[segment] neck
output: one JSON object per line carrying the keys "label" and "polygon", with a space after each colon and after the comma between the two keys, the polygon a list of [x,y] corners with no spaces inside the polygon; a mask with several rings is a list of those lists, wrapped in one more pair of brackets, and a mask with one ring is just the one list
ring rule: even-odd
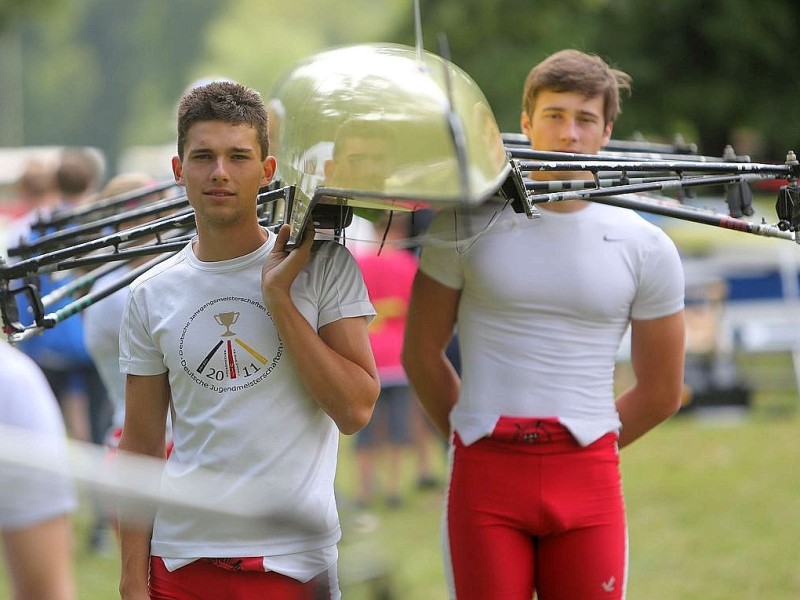
{"label": "neck", "polygon": [[193,245],[193,251],[198,260],[205,262],[212,262],[232,259],[251,253],[261,246],[268,239],[268,233],[256,222],[245,229],[241,227],[232,228],[216,227],[206,228],[198,226],[198,236]]}
{"label": "neck", "polygon": [[[589,180],[593,179],[591,173],[578,171],[575,172],[570,171],[566,172],[549,172],[531,173],[530,178],[534,180],[566,181],[573,180]],[[536,204],[537,208],[541,208],[555,212],[560,212],[564,213],[575,212],[584,208],[588,205],[589,201],[581,200],[568,200],[549,203]]]}

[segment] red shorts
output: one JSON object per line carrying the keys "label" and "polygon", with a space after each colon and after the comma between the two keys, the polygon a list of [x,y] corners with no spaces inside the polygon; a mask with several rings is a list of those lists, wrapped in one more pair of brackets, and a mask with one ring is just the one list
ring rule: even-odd
{"label": "red shorts", "polygon": [[151,600],[248,600],[266,598],[273,600],[315,600],[321,598],[330,599],[331,593],[326,572],[306,584],[273,571],[238,569],[235,560],[216,560],[200,559],[169,573],[160,557],[151,556],[149,590]]}
{"label": "red shorts", "polygon": [[608,434],[586,447],[581,447],[566,428],[553,419],[515,419],[502,417],[491,436],[466,447],[454,434],[451,478],[447,506],[447,539],[451,578],[458,600],[530,600],[535,590],[538,600],[620,600],[624,598],[627,569],[627,535],[616,434]]}

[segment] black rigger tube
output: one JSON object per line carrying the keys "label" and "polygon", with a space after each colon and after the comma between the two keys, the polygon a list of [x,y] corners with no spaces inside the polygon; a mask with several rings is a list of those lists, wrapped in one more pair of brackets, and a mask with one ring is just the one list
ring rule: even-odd
{"label": "black rigger tube", "polygon": [[646,200],[634,194],[626,195],[608,195],[591,197],[591,201],[629,209],[661,215],[740,232],[795,241],[795,236],[793,232],[780,230],[777,225],[772,225],[765,223],[759,224],[721,214],[682,205],[652,200]]}

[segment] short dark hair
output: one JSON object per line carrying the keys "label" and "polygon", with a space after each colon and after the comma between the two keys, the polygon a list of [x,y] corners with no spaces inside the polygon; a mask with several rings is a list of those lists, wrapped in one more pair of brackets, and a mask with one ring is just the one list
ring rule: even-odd
{"label": "short dark hair", "polygon": [[631,91],[631,77],[622,71],[612,68],[599,56],[572,49],[568,49],[554,53],[534,67],[529,73],[525,82],[522,99],[523,111],[530,116],[533,112],[538,94],[544,90],[560,93],[565,92],[576,92],[587,97],[603,96],[604,101],[604,118],[606,123],[613,122],[621,112],[620,99],[620,90]]}
{"label": "short dark hair", "polygon": [[78,147],[68,147],[62,151],[55,174],[56,184],[61,193],[68,196],[72,196],[84,194],[92,190],[99,182],[103,168],[99,158],[94,155],[88,148]]}
{"label": "short dark hair", "polygon": [[177,149],[179,157],[182,159],[189,128],[198,121],[223,121],[234,124],[249,124],[255,128],[263,160],[269,155],[268,128],[267,112],[262,97],[258,92],[239,83],[228,81],[215,81],[204,85],[192,88],[181,98],[178,108],[178,132]]}
{"label": "short dark hair", "polygon": [[55,175],[55,169],[41,160],[35,159],[31,159],[27,164],[24,171],[18,179],[16,184],[19,190],[21,195],[37,198],[57,190]]}

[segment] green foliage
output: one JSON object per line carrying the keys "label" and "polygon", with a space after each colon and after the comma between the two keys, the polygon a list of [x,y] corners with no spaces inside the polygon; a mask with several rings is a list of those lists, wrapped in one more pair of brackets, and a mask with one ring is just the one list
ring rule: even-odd
{"label": "green foliage", "polygon": [[17,19],[43,14],[64,0],[4,0],[0,5],[0,35]]}
{"label": "green foliage", "polygon": [[776,161],[783,160],[788,149],[795,148],[800,140],[800,125],[796,122],[793,98],[800,89],[793,49],[796,43],[797,5],[791,1],[775,0],[757,4],[743,0],[684,1],[655,3],[622,0],[608,3],[607,9],[599,13],[599,29],[617,34],[596,37],[595,44],[599,53],[614,57],[634,78],[635,98],[621,123],[628,131],[632,128],[668,136],[680,119],[690,119],[698,130],[700,147],[713,154],[721,154],[725,144],[734,142],[741,131],[755,131],[764,142],[752,149]]}
{"label": "green foliage", "polygon": [[[399,10],[407,8],[405,0],[333,2],[321,3],[305,0],[289,4],[275,0],[233,0],[224,4],[213,0],[137,0],[71,0],[68,5],[51,0],[51,12],[17,24],[15,31],[22,39],[24,83],[24,111],[6,118],[21,119],[25,145],[93,145],[105,151],[113,168],[117,154],[129,145],[168,143],[174,138],[174,106],[187,85],[200,77],[223,76],[240,80],[268,94],[275,82],[291,66],[308,55],[336,45],[383,40],[385,31],[396,19]],[[4,129],[0,120],[0,145],[17,144],[19,140],[2,140]],[[0,75],[4,58],[0,55]]]}
{"label": "green foliage", "polygon": [[[121,148],[136,144],[160,144],[172,141],[175,103],[187,84],[200,77],[225,76],[241,80],[268,95],[279,77],[299,60],[331,46],[377,41],[414,45],[413,3],[409,0],[298,0],[288,3],[277,0],[136,0],[5,0],[0,3],[0,32],[13,33],[12,44],[21,43],[20,52],[0,51],[0,74],[6,82],[22,74],[22,101],[14,85],[0,88],[0,102],[12,112],[0,115],[0,144],[89,144],[106,150],[112,166]],[[634,77],[634,95],[625,101],[614,137],[628,137],[639,131],[652,139],[671,139],[677,132],[709,154],[720,154],[724,145],[733,142],[737,151],[765,160],[782,161],[788,149],[797,149],[800,132],[793,103],[800,88],[794,49],[796,22],[796,0],[769,0],[757,3],[740,0],[679,0],[657,3],[640,0],[563,0],[559,2],[505,0],[420,0],[424,48],[437,53],[448,51],[452,61],[470,74],[484,92],[503,131],[518,131],[521,85],[531,66],[553,51],[569,46],[599,54]],[[440,33],[448,40],[440,49]]]}
{"label": "green foliage", "polygon": [[[93,145],[105,151],[113,165],[117,153],[132,142],[164,142],[173,138],[171,112],[178,97],[188,81],[187,73],[204,47],[206,23],[215,16],[222,6],[214,0],[185,0],[164,3],[159,0],[128,2],[124,0],[71,0],[68,6],[63,3],[39,18],[19,24],[23,47],[25,143],[31,145]],[[147,135],[137,135],[138,127],[133,124],[134,117],[142,118]],[[159,111],[171,118],[158,118]]]}
{"label": "green foliage", "polygon": [[[794,49],[797,12],[795,0],[771,0],[761,3],[736,0],[649,2],[642,0],[570,0],[559,2],[496,0],[421,0],[425,48],[436,51],[437,33],[447,35],[452,60],[470,74],[484,91],[503,131],[518,131],[521,85],[531,66],[557,49],[572,47],[599,54],[615,66],[633,75],[634,95],[624,103],[622,117],[615,127],[614,137],[628,137],[640,131],[650,138],[671,140],[678,133],[710,154],[721,154],[725,144],[748,141],[749,146],[740,150],[773,161],[783,161],[787,150],[800,146],[800,127],[793,104],[800,87]],[[396,36],[413,41],[413,23],[409,15],[399,23]]]}
{"label": "green foliage", "polygon": [[24,30],[25,86],[25,99],[26,143],[35,145],[59,144],[53,138],[50,132],[61,131],[67,138],[74,137],[76,143],[81,143],[81,133],[92,119],[95,100],[103,86],[104,74],[96,52],[87,40],[74,38],[74,31],[88,8],[85,0],[78,0],[68,9],[62,6],[46,15],[43,19],[35,21]]}
{"label": "green foliage", "polygon": [[392,26],[401,10],[409,8],[406,0],[362,0],[323,2],[301,0],[289,4],[275,0],[234,0],[222,16],[211,25],[209,32],[206,58],[195,65],[195,74],[221,73],[259,89],[267,98],[275,84],[284,73],[298,62],[315,53],[337,46],[369,42],[386,41],[386,32]]}
{"label": "green foliage", "polygon": [[[469,74],[483,90],[502,131],[519,131],[520,101],[522,83],[531,67],[550,53],[565,46],[572,46],[586,49],[585,32],[593,13],[592,2],[585,0],[566,0],[557,3],[519,2],[512,0],[466,0],[462,2],[447,0],[422,0],[421,15],[424,47],[429,51],[441,53],[439,45],[442,38],[446,39],[450,59]],[[409,44],[414,44],[412,15],[408,15],[395,34]]]}

